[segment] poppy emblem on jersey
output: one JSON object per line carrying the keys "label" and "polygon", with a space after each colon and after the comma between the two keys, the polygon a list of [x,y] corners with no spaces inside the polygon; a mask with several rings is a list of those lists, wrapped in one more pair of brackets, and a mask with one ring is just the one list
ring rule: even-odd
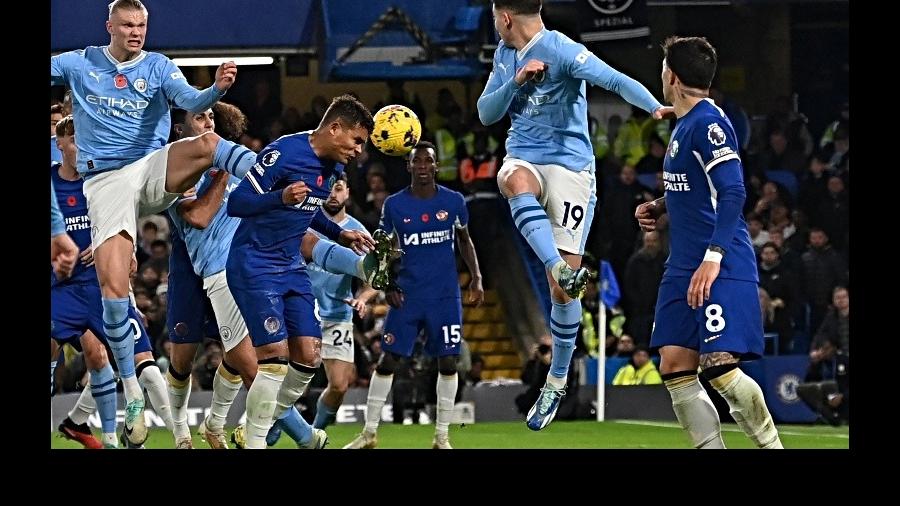
{"label": "poppy emblem on jersey", "polygon": [[147,82],[145,79],[141,78],[139,79],[138,79],[134,82],[134,86],[136,90],[142,93],[146,91],[147,87]]}
{"label": "poppy emblem on jersey", "polygon": [[392,333],[388,333],[384,335],[384,344],[389,345],[393,344],[395,340],[395,338]]}
{"label": "poppy emblem on jersey", "polygon": [[77,204],[77,200],[75,196],[69,196],[67,199],[67,204],[69,207],[73,207]]}
{"label": "poppy emblem on jersey", "polygon": [[674,140],[670,145],[670,153],[669,153],[671,158],[676,158],[679,147],[679,144],[677,140]]}
{"label": "poppy emblem on jersey", "polygon": [[445,210],[441,210],[436,213],[436,218],[440,221],[445,221],[448,217],[449,213]]}
{"label": "poppy emblem on jersey", "polygon": [[324,180],[322,175],[319,175],[316,180],[316,185],[320,187],[323,185]]}
{"label": "poppy emblem on jersey", "polygon": [[267,153],[263,156],[262,163],[264,166],[268,167],[272,166],[276,162],[280,155],[280,151],[274,150]]}
{"label": "poppy emblem on jersey", "polygon": [[725,133],[721,127],[716,123],[708,125],[708,139],[712,144],[716,146],[720,146],[725,143],[726,139]]}
{"label": "poppy emblem on jersey", "polygon": [[127,87],[128,81],[127,83],[127,78],[122,74],[117,74],[114,78],[114,83],[116,88],[119,89],[123,89]]}
{"label": "poppy emblem on jersey", "polygon": [[264,322],[264,327],[269,334],[275,334],[281,327],[281,323],[278,318],[274,317],[268,317]]}
{"label": "poppy emblem on jersey", "polygon": [[429,215],[427,214],[422,214],[421,219],[422,222],[427,223],[430,219]]}

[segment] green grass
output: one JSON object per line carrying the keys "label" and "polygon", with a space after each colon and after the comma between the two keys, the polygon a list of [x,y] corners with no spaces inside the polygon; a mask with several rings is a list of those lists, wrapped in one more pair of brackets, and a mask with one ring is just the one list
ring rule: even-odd
{"label": "green grass", "polygon": [[[532,432],[526,428],[524,422],[504,422],[480,423],[463,426],[451,426],[450,435],[453,446],[458,449],[519,448],[561,449],[574,448],[612,449],[617,448],[689,448],[688,438],[676,423],[635,421],[619,421],[599,423],[590,421],[565,422],[560,421],[539,432]],[[792,425],[780,425],[781,440],[786,448],[823,449],[828,448],[849,449],[849,432],[847,427]],[[433,434],[433,425],[415,425],[405,426],[388,423],[379,428],[379,448],[430,448]],[[339,449],[353,438],[362,428],[362,424],[341,424],[327,427],[330,441],[327,449]],[[753,448],[754,446],[734,424],[723,424],[723,437],[728,448]],[[147,448],[174,448],[173,436],[164,429],[152,429]],[[51,448],[82,448],[78,443],[58,437],[58,431],[51,434]],[[283,436],[275,448],[295,448],[288,437]],[[193,445],[199,449],[209,448],[196,434]]]}

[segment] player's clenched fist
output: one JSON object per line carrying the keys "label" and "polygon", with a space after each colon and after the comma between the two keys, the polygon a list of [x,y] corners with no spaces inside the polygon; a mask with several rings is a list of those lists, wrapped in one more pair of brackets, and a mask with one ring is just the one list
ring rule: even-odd
{"label": "player's clenched fist", "polygon": [[539,73],[545,72],[548,65],[541,61],[535,59],[531,59],[526,64],[517,71],[514,80],[520,87],[526,82],[537,77]]}
{"label": "player's clenched fist", "polygon": [[284,188],[282,195],[282,201],[287,205],[293,205],[302,202],[306,197],[309,192],[309,189],[303,181],[298,181]]}
{"label": "player's clenched fist", "polygon": [[216,87],[221,91],[226,91],[232,86],[235,81],[237,72],[237,65],[232,61],[228,61],[219,66],[216,72]]}

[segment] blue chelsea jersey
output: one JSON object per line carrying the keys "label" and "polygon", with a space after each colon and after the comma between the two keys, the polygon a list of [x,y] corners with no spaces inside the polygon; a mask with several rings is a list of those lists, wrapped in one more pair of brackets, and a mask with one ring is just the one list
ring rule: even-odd
{"label": "blue chelsea jersey", "polygon": [[290,206],[282,204],[263,213],[243,218],[234,235],[228,262],[229,270],[233,265],[245,278],[265,274],[275,274],[292,270],[305,269],[300,253],[300,243],[315,214],[329,196],[331,187],[343,172],[343,164],[321,159],[315,154],[309,142],[310,131],[280,137],[261,151],[256,163],[241,182],[235,192],[252,192],[258,195],[281,192],[284,188],[297,181],[303,181],[310,189],[303,202]]}
{"label": "blue chelsea jersey", "polygon": [[[667,275],[690,277],[703,260],[706,250],[713,240],[718,217],[720,192],[736,190],[742,196],[744,183],[736,136],[729,120],[710,99],[702,100],[678,121],[668,146],[664,162],[664,178],[666,206],[670,221],[670,255],[666,263]],[[724,278],[759,282],[755,256],[745,221],[738,211],[735,233],[717,245],[727,250],[721,264],[719,277]],[[742,202],[731,204],[742,206]]]}
{"label": "blue chelsea jersey", "polygon": [[468,213],[463,196],[459,193],[438,185],[436,194],[428,199],[421,199],[414,196],[409,188],[392,195],[385,200],[380,227],[388,233],[396,233],[403,252],[397,284],[410,298],[431,299],[461,296],[456,267],[454,238],[456,228],[466,226],[468,222]]}

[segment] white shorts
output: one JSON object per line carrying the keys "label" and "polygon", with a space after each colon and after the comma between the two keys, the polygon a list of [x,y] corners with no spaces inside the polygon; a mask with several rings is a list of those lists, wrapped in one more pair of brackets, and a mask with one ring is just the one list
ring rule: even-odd
{"label": "white shorts", "polygon": [[137,217],[157,213],[171,205],[181,194],[165,192],[167,159],[170,143],[161,148],[122,168],[101,173],[86,180],[83,187],[88,206],[88,213],[92,227],[91,232],[92,246],[95,250],[106,240],[125,230],[136,244],[137,236]]}
{"label": "white shorts", "polygon": [[354,345],[353,322],[336,322],[324,320],[321,322],[322,342],[321,355],[322,359],[333,359],[340,360],[345,362],[354,363]]}
{"label": "white shorts", "polygon": [[204,278],[203,287],[211,303],[219,327],[219,331],[225,351],[229,351],[241,342],[243,338],[249,334],[248,329],[228,286],[225,270]]}
{"label": "white shorts", "polygon": [[594,164],[579,172],[575,172],[558,165],[537,165],[520,159],[505,158],[501,170],[510,170],[515,166],[525,167],[535,176],[540,185],[540,194],[539,202],[546,212],[552,226],[555,244],[559,250],[574,254],[583,255],[585,244],[590,229],[596,202],[596,184]]}

